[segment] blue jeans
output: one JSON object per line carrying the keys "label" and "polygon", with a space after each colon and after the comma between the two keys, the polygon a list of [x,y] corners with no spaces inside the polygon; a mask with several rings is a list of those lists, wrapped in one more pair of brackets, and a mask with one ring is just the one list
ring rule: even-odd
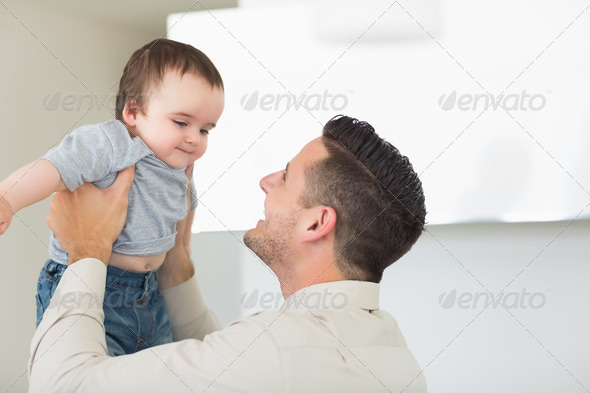
{"label": "blue jeans", "polygon": [[[172,342],[172,334],[164,300],[158,289],[157,280],[157,272],[138,273],[126,271],[112,266],[107,267],[106,287],[103,304],[105,319],[106,340],[109,356],[116,356],[133,353],[149,347]],[[42,270],[38,280],[36,300],[37,304],[37,327],[41,321],[45,310],[49,307],[50,301],[67,266],[54,261],[48,260]]]}

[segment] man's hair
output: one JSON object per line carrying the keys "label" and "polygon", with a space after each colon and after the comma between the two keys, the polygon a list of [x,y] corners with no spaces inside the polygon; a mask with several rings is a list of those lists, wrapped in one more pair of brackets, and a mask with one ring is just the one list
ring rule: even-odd
{"label": "man's hair", "polygon": [[422,184],[408,159],[389,143],[378,136],[371,124],[344,116],[336,116],[325,125],[321,139],[328,152],[328,157],[306,168],[306,186],[302,196],[302,205],[307,208],[320,205],[331,206],[336,212],[334,251],[336,262],[347,279],[380,282],[384,269],[404,255],[418,239],[424,228],[426,210]]}
{"label": "man's hair", "polygon": [[167,72],[171,71],[177,72],[182,76],[187,73],[202,77],[214,88],[224,89],[222,79],[218,71],[212,62],[204,53],[190,45],[183,43],[161,38],[153,41],[135,51],[127,63],[120,81],[119,90],[116,103],[116,119],[123,121],[123,110],[128,100],[133,100],[140,111],[144,112],[147,106],[146,97],[148,89],[158,87]]}

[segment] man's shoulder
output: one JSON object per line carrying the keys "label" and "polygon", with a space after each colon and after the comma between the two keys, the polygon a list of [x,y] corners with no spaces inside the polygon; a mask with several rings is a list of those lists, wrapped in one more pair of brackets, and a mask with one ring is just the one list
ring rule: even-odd
{"label": "man's shoulder", "polygon": [[[417,386],[417,390],[408,391],[425,391],[423,377],[416,379],[420,369],[407,345],[393,317],[385,311],[368,311],[352,307],[334,308],[315,308],[309,307],[302,311],[285,309],[261,311],[239,321],[235,322],[219,333],[234,336],[237,341],[242,333],[247,336],[247,342],[268,356],[263,360],[274,361],[280,358],[283,365],[281,374],[283,383],[294,386],[294,391],[305,391],[306,381],[313,381],[321,386],[331,386],[337,391],[365,391],[363,387],[373,391],[396,391],[411,384]],[[349,374],[342,375],[337,371],[343,369],[352,370]],[[398,371],[391,373],[392,367]],[[298,365],[293,368],[287,365]]]}
{"label": "man's shoulder", "polygon": [[[237,334],[244,337],[250,337],[257,340],[261,339],[273,341],[277,349],[284,345],[293,330],[309,324],[306,317],[285,312],[284,310],[264,310],[252,314],[244,318],[235,321],[231,323],[225,328],[220,331],[216,332],[225,335],[230,335]],[[308,334],[310,330],[308,325],[304,330]]]}
{"label": "man's shoulder", "polygon": [[281,317],[281,313],[277,310],[263,310],[249,315],[244,318],[231,322],[225,329],[234,329],[238,328],[241,329],[256,330],[262,328],[267,328],[272,325],[275,321]]}
{"label": "man's shoulder", "polygon": [[[228,328],[232,328],[249,331],[253,334],[259,334],[263,331],[283,347],[304,346],[336,347],[345,342],[352,346],[376,345],[391,346],[405,346],[405,341],[396,321],[388,312],[381,310],[370,312],[352,307],[332,308],[311,308],[302,304],[297,307],[294,306],[277,310],[267,310],[258,312],[229,325]],[[362,336],[358,331],[363,331]]]}

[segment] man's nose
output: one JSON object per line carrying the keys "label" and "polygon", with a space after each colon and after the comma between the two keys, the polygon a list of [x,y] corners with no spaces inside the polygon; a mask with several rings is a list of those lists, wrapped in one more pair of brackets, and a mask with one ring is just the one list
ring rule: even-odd
{"label": "man's nose", "polygon": [[261,179],[259,184],[261,188],[265,194],[273,188],[276,184],[277,179],[280,178],[280,175],[282,171],[277,171],[266,176]]}

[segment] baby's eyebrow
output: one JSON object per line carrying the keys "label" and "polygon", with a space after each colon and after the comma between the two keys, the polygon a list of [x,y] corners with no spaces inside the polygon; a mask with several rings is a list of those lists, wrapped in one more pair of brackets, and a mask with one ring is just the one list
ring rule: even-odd
{"label": "baby's eyebrow", "polygon": [[[175,112],[177,113],[173,113],[173,115],[186,117],[191,119],[195,117],[191,115],[183,112]],[[215,129],[216,125],[215,123],[208,123],[204,125],[206,126],[210,126]]]}
{"label": "baby's eyebrow", "polygon": [[193,116],[189,114],[182,112],[176,112],[171,114],[176,115],[192,118],[193,118]]}

